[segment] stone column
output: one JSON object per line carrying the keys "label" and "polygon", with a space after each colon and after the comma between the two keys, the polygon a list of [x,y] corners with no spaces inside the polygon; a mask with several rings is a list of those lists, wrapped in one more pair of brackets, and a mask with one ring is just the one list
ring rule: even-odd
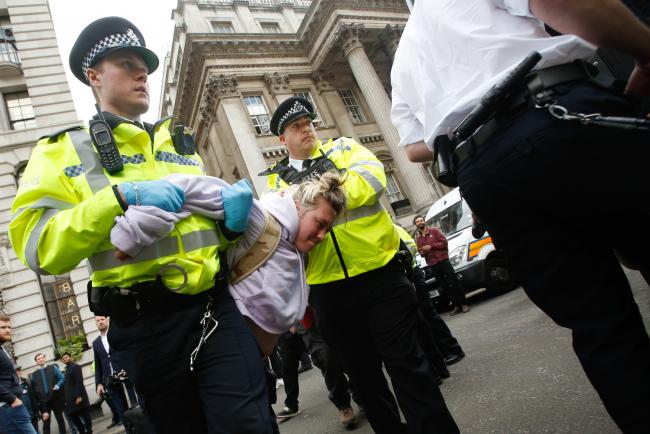
{"label": "stone column", "polygon": [[0,94],[0,131],[10,131],[11,129],[10,119],[8,113],[4,96],[1,92]]}
{"label": "stone column", "polygon": [[237,174],[250,180],[259,198],[267,190],[265,178],[256,175],[267,168],[265,161],[257,144],[257,138],[247,110],[242,102],[237,80],[235,76],[222,75],[209,76],[204,98],[204,108],[211,107],[216,111],[221,103],[224,115],[223,123],[228,124],[232,132],[232,145],[240,155],[236,158],[237,164]]}
{"label": "stone column", "polygon": [[292,96],[294,95],[290,87],[290,79],[288,73],[281,73],[275,72],[273,73],[264,73],[264,80],[270,93],[273,95],[279,105],[281,103]]}
{"label": "stone column", "polygon": [[353,138],[358,141],[358,138],[354,132],[354,128],[343,102],[334,86],[331,84],[334,77],[333,73],[320,70],[313,73],[312,76],[317,90],[325,101],[335,123],[340,135],[347,137]]}
{"label": "stone column", "polygon": [[383,135],[385,143],[391,152],[398,175],[401,180],[405,195],[410,199],[413,209],[419,209],[434,199],[422,169],[421,165],[410,162],[403,149],[399,147],[399,135],[392,123],[390,114],[391,108],[391,102],[364,49],[360,39],[360,34],[364,27],[359,24],[345,24],[340,27],[336,38],[350,66],[356,81],[366,100],[375,120]]}

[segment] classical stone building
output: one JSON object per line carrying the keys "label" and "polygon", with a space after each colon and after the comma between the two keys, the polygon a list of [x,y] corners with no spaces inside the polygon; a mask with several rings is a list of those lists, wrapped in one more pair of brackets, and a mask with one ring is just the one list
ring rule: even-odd
{"label": "classical stone building", "polygon": [[265,190],[265,179],[256,175],[270,164],[286,155],[285,149],[269,131],[269,118],[280,102],[293,95],[300,95],[312,100],[318,112],[316,128],[319,138],[353,137],[375,153],[385,166],[387,177],[387,189],[381,203],[404,225],[411,226],[414,213],[426,211],[432,202],[447,191],[432,178],[424,165],[409,162],[404,152],[398,148],[399,136],[390,119],[390,72],[393,58],[403,27],[410,14],[405,0],[179,0],[173,15],[175,26],[172,49],[165,62],[161,109],[161,115],[175,114],[184,124],[195,128],[200,153],[210,174],[232,181],[242,177],[251,179],[258,194]]}
{"label": "classical stone building", "polygon": [[[0,309],[10,316],[14,332],[11,350],[26,374],[35,366],[34,355],[43,352],[52,361],[57,341],[81,335],[89,340],[97,335],[92,314],[87,307],[86,286],[88,274],[84,265],[63,276],[38,276],[19,261],[8,240],[7,229],[12,216],[11,206],[24,168],[34,146],[40,137],[79,124],[59,52],[47,0],[0,0]],[[88,390],[94,390],[94,380],[91,376],[92,351],[85,351],[81,361]]]}

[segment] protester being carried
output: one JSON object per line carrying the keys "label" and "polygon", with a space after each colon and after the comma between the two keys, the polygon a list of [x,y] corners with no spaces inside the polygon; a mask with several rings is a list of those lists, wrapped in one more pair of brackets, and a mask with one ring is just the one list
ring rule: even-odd
{"label": "protester being carried", "polygon": [[[308,252],[326,236],[336,217],[344,210],[345,202],[341,177],[334,173],[325,173],[321,177],[282,192],[269,194],[254,202],[248,226],[239,242],[226,253],[230,273],[229,290],[239,310],[246,317],[265,357],[273,350],[280,334],[302,319],[307,304],[308,290],[305,279],[303,253]],[[224,180],[208,176],[189,176],[176,174],[165,178],[185,191],[185,203],[179,212],[168,212],[156,207],[142,206],[129,207],[124,216],[118,216],[111,232],[111,240],[121,258],[136,257],[143,248],[163,238],[173,230],[174,223],[192,213],[197,213],[217,220],[224,219],[223,207],[228,198],[226,188],[231,187]],[[170,267],[169,272],[185,272],[179,267]],[[259,254],[260,249],[266,249],[262,256],[248,261]],[[176,291],[183,288],[169,288]]]}

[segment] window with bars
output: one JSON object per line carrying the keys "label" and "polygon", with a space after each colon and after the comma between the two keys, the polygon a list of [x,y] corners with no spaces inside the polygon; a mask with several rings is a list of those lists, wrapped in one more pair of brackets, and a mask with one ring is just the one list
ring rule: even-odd
{"label": "window with bars", "polygon": [[251,96],[246,96],[243,98],[254,126],[257,135],[270,134],[270,117],[261,95],[253,95]]}
{"label": "window with bars", "polygon": [[10,120],[11,128],[15,130],[30,128],[36,126],[34,111],[31,103],[31,99],[26,91],[18,92],[19,93],[6,94],[4,96]]}
{"label": "window with bars", "polygon": [[396,180],[392,172],[386,172],[386,191],[387,197],[390,203],[392,203],[403,200],[404,196],[400,190]]}
{"label": "window with bars", "polygon": [[260,25],[261,31],[265,33],[281,33],[279,23],[275,22],[261,22]]}
{"label": "window with bars", "polygon": [[57,342],[62,339],[69,339],[74,336],[81,335],[85,335],[80,311],[69,274],[62,275],[40,275],[39,279],[44,299],[48,322],[55,342]]}
{"label": "window with bars", "polygon": [[215,33],[234,33],[234,28],[231,22],[227,21],[212,21],[211,24],[212,28]]}
{"label": "window with bars", "polygon": [[316,116],[312,122],[315,127],[322,126],[323,122],[318,109],[309,91],[296,91],[295,93],[294,91],[294,96],[303,98],[310,102],[313,105]]}
{"label": "window with bars", "polygon": [[353,124],[359,124],[366,123],[367,119],[360,106],[354,94],[351,89],[339,89],[338,92],[343,101],[345,107],[348,112]]}

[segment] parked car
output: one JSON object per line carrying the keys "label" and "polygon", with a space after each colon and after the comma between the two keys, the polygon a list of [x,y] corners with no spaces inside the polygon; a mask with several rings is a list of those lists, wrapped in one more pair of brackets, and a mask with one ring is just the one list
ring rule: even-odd
{"label": "parked car", "polygon": [[[496,294],[506,292],[513,289],[517,286],[516,280],[510,271],[504,254],[495,247],[490,236],[486,232],[479,240],[472,235],[473,218],[471,210],[456,188],[434,203],[430,208],[425,218],[427,226],[437,227],[445,236],[448,242],[449,259],[466,292],[470,292],[479,288],[485,288],[489,291]],[[447,305],[449,301],[431,273],[424,261],[420,259],[419,264],[424,270],[427,281],[431,288],[430,294],[436,305]]]}

